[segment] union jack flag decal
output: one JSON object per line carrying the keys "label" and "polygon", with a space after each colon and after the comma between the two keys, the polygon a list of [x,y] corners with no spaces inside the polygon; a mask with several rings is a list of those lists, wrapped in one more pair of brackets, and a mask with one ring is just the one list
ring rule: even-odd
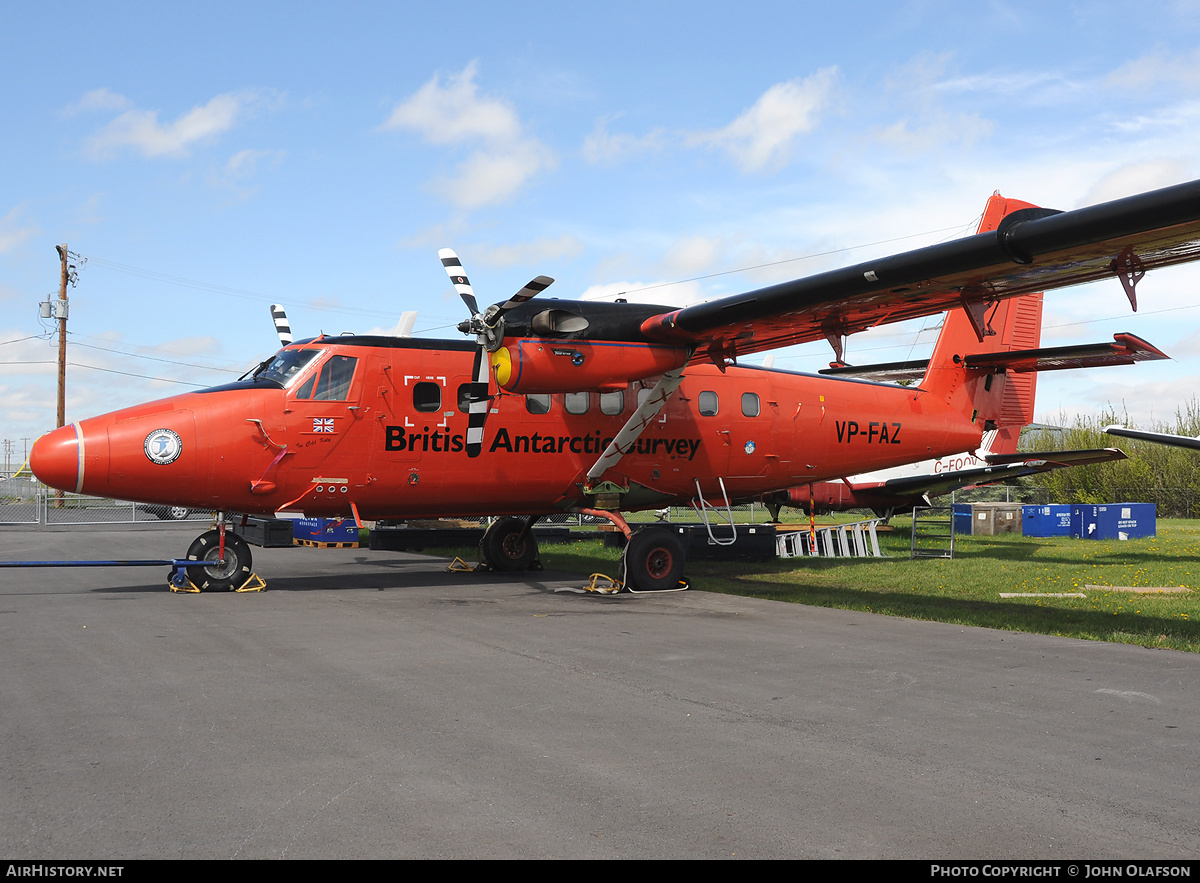
{"label": "union jack flag decal", "polygon": [[326,419],[320,418],[313,418],[313,432],[317,432],[334,433],[334,419],[330,418]]}

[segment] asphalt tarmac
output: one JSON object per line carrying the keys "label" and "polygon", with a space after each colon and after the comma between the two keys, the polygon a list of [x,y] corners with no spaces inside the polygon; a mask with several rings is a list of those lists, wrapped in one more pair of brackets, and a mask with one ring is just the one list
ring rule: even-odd
{"label": "asphalt tarmac", "polygon": [[[255,568],[269,583],[265,594],[173,595],[166,591],[166,568],[0,570],[0,856],[8,859],[263,858],[970,858],[1187,859],[1200,855],[1197,744],[1200,727],[1200,657],[1191,654],[937,624],[689,591],[659,596],[589,596],[556,590],[584,583],[582,576],[552,572],[514,576],[446,574],[443,559],[348,549],[255,549]],[[170,557],[181,554],[202,525],[156,525],[139,528],[0,528],[0,559]]]}

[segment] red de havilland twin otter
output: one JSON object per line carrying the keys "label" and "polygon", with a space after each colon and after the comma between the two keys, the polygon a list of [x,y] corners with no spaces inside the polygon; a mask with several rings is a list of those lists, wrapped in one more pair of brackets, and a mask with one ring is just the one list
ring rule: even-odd
{"label": "red de havilland twin otter", "polygon": [[[532,299],[553,280],[540,276],[510,300],[480,311],[457,256],[446,249],[443,264],[473,316],[459,327],[476,342],[358,336],[320,337],[286,346],[247,378],[73,423],[42,437],[33,448],[30,466],[41,480],[58,489],[146,502],[264,515],[280,512],[373,519],[502,514],[480,543],[483,560],[502,570],[528,567],[537,557],[531,524],[546,513],[581,511],[604,514],[626,531],[623,580],[639,589],[676,586],[683,572],[683,549],[676,535],[660,526],[630,531],[619,512],[706,500],[755,499],[766,493],[977,448],[983,433],[1001,420],[1012,369],[1032,354],[993,344],[998,307],[1010,298],[1116,276],[1136,310],[1135,286],[1147,270],[1200,257],[1200,181],[1068,212],[1056,212],[993,196],[980,234],[680,309],[636,304]],[[906,386],[738,366],[737,357],[824,337],[840,359],[844,337],[871,327],[951,310],[920,383]],[[250,549],[222,524],[191,544],[189,577],[203,589],[237,587],[250,575]],[[1117,345],[1152,353],[1132,337]]]}

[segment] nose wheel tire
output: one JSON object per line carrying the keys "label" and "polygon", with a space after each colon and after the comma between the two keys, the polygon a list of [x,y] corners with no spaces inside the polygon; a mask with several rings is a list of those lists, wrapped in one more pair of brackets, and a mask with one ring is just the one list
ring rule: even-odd
{"label": "nose wheel tire", "polygon": [[186,566],[187,574],[192,583],[203,591],[229,591],[243,586],[251,575],[252,554],[247,543],[235,533],[227,530],[225,534],[224,561],[222,561],[220,551],[220,532],[214,528],[201,535],[188,547],[187,559],[202,563]]}
{"label": "nose wheel tire", "polygon": [[685,553],[682,541],[675,532],[662,528],[644,528],[634,533],[627,544],[622,555],[622,582],[633,589],[653,591],[678,588],[683,576],[685,564]]}
{"label": "nose wheel tire", "polygon": [[481,540],[479,548],[481,560],[497,571],[510,572],[528,570],[537,559],[538,551],[537,541],[532,532],[526,530],[526,522],[520,518],[506,517],[498,520],[488,527]]}

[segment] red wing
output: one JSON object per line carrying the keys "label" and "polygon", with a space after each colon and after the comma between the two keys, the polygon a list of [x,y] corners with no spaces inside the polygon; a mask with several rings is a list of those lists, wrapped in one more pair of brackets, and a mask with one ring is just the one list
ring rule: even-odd
{"label": "red wing", "polygon": [[819,339],[839,337],[873,327],[963,307],[978,315],[993,300],[1119,276],[1135,306],[1133,287],[1146,270],[1200,259],[1200,180],[1069,212],[1025,208],[1006,217],[997,230],[680,309],[651,317],[642,324],[642,331],[649,339],[698,348],[694,359],[721,359]]}

